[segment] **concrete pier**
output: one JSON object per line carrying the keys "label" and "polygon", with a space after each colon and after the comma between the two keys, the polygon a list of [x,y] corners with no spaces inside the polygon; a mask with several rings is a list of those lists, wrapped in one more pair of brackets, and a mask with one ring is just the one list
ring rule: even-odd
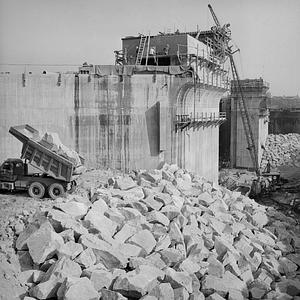
{"label": "concrete pier", "polygon": [[[254,139],[258,154],[258,162],[260,163],[262,155],[264,143],[265,143],[268,132],[269,113],[268,108],[268,100],[270,96],[267,94],[269,87],[268,83],[267,83],[261,79],[246,79],[240,81],[244,95],[253,133]],[[238,102],[239,93],[235,88],[235,82],[232,82],[231,97],[231,122],[230,157],[231,167],[246,168],[252,169],[254,166],[249,153],[248,146]]]}

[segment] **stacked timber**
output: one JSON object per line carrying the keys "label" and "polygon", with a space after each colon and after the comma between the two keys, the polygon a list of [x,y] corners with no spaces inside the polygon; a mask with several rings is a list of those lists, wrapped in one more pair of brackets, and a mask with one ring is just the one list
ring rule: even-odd
{"label": "stacked timber", "polygon": [[271,167],[287,166],[300,167],[300,134],[291,133],[289,134],[272,134],[268,135],[265,145],[265,149],[262,157],[261,166],[264,170],[269,160]]}
{"label": "stacked timber", "polygon": [[88,194],[81,190],[76,194],[57,200],[52,208],[34,217],[32,222],[20,233],[16,242],[16,247],[20,262],[26,267],[19,277],[28,287],[28,295],[24,299],[62,299],[66,300],[131,299],[155,300],[161,299],[291,299],[300,294],[300,239],[295,232],[297,225],[296,221],[283,215],[271,208],[267,209],[239,193],[230,191],[207,181],[203,178],[180,169],[176,166],[165,164],[161,169],[150,171],[139,171],[130,176],[126,175],[109,178],[106,185],[90,187]]}

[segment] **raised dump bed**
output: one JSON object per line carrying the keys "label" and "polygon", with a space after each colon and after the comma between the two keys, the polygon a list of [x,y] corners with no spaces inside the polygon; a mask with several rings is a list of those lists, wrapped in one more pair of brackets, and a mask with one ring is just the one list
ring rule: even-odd
{"label": "raised dump bed", "polygon": [[73,163],[67,159],[56,153],[47,148],[40,143],[40,138],[39,131],[30,126],[26,124],[26,125],[15,126],[10,128],[9,132],[19,140],[23,145],[21,154],[21,158],[26,160],[30,164],[41,171],[56,179],[65,181],[70,182],[72,177],[73,171],[75,167]]}

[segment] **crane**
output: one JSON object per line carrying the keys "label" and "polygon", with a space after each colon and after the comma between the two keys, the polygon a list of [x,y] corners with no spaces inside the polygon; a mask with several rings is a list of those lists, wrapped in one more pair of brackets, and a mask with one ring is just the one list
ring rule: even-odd
{"label": "crane", "polygon": [[208,3],[208,7],[211,13],[215,23],[217,27],[221,28],[220,22],[219,21],[215,13],[214,12],[214,11],[211,5],[209,4]]}
{"label": "crane", "polygon": [[230,24],[226,24],[222,26],[221,25],[211,5],[209,3],[208,7],[211,13],[216,26],[212,28],[212,32],[213,30],[217,36],[221,36],[224,42],[222,46],[226,46],[224,53],[229,57],[232,73],[233,78],[235,85],[235,87],[240,95],[238,98],[238,102],[242,120],[248,146],[247,148],[249,151],[251,158],[257,177],[260,177],[260,169],[258,159],[258,153],[256,145],[254,139],[253,131],[252,129],[248,111],[245,101],[242,87],[241,86],[239,77],[235,63],[233,58],[233,54],[237,51],[232,52],[231,47],[227,46],[230,39],[231,33],[229,29]]}
{"label": "crane", "polygon": [[235,63],[233,58],[233,54],[232,52],[230,56],[229,56],[231,67],[233,79],[236,86],[235,87],[240,95],[240,97],[238,97],[238,102],[241,115],[245,133],[247,141],[248,146],[247,148],[249,151],[254,167],[257,176],[259,177],[260,175],[260,169],[258,159],[258,154],[255,142],[254,141],[253,131],[252,129],[250,120],[247,108],[244,97],[243,90],[241,86],[239,77]]}

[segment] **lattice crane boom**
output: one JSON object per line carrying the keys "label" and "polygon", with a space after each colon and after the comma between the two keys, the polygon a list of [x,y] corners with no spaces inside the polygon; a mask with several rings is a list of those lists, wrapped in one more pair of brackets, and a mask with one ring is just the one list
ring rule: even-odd
{"label": "lattice crane boom", "polygon": [[230,58],[230,62],[231,66],[233,79],[239,94],[241,96],[237,98],[238,100],[239,107],[243,124],[246,137],[248,146],[248,148],[255,171],[258,177],[260,176],[260,171],[258,159],[258,153],[256,145],[254,139],[253,132],[249,115],[247,107],[245,102],[243,90],[241,86],[239,77],[232,53],[229,57]]}
{"label": "lattice crane boom", "polygon": [[241,95],[238,98],[239,107],[246,137],[248,146],[248,148],[255,171],[258,177],[260,176],[260,171],[258,159],[258,151],[255,142],[253,132],[249,115],[247,107],[245,101],[243,91],[241,86],[239,77],[235,63],[233,57],[233,53],[230,46],[229,47],[227,38],[229,39],[231,33],[229,30],[229,24],[221,26],[219,21],[211,5],[209,3],[208,7],[211,13],[213,18],[216,25],[216,32],[220,33],[224,36],[227,43],[225,44],[227,49],[224,49],[224,53],[229,57],[232,73],[233,78],[237,88],[238,92]]}
{"label": "lattice crane boom", "polygon": [[211,5],[209,4],[208,3],[208,7],[211,13],[215,23],[217,27],[221,27],[220,23],[215,13],[214,12],[214,11]]}

